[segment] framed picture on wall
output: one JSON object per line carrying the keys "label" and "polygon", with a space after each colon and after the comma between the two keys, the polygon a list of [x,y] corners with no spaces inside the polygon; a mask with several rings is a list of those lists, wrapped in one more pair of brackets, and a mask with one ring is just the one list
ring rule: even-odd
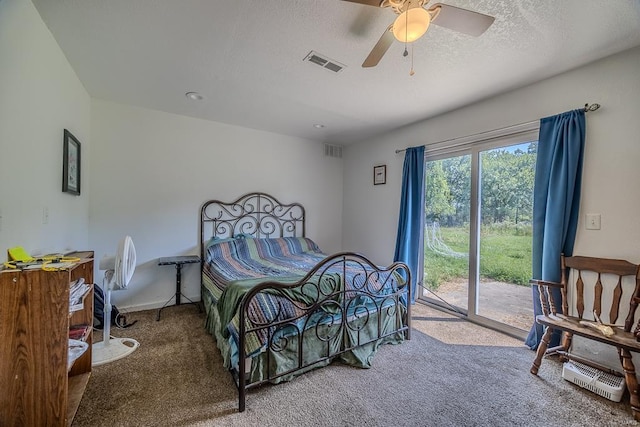
{"label": "framed picture on wall", "polygon": [[81,183],[81,143],[66,129],[64,130],[63,145],[63,174],[62,191],[75,195],[80,195]]}
{"label": "framed picture on wall", "polygon": [[386,184],[386,165],[380,165],[378,166],[374,166],[374,168],[373,181],[374,185]]}

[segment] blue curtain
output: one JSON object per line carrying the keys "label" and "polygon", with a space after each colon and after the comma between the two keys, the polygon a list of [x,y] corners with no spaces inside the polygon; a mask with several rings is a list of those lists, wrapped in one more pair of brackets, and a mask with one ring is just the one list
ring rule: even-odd
{"label": "blue curtain", "polygon": [[411,292],[411,304],[415,303],[415,299],[417,288],[417,283],[422,281],[423,274],[422,269],[424,253],[423,247],[424,205],[425,196],[424,181],[425,160],[424,155],[424,146],[410,148],[406,150],[403,169],[402,187],[398,228],[394,257],[394,261],[404,262],[408,265],[412,275]]}
{"label": "blue curtain", "polygon": [[[540,126],[534,188],[533,225],[533,278],[543,280],[559,282],[561,278],[560,254],[571,255],[577,230],[584,146],[585,142],[585,110],[574,110],[554,116],[541,119]],[[534,322],[525,344],[535,351],[543,335],[543,327]],[[533,295],[534,315],[542,314],[538,291],[535,286],[531,288]],[[561,295],[559,289],[555,289],[554,299],[559,313],[561,310]],[[560,332],[553,334],[550,346],[559,345]]]}

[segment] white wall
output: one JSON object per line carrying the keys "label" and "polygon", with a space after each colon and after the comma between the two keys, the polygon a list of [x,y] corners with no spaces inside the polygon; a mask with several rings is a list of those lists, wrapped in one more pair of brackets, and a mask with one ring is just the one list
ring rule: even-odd
{"label": "white wall", "polygon": [[[1,0],[0,8],[0,251],[19,245],[34,254],[81,249],[95,249],[97,258],[114,253],[119,239],[126,234],[131,234],[138,250],[139,265],[129,290],[114,293],[114,302],[125,308],[149,308],[161,306],[175,291],[175,268],[156,266],[157,257],[197,253],[199,207],[209,198],[232,200],[249,191],[265,191],[285,202],[302,202],[307,210],[307,232],[327,253],[341,249],[342,209],[342,160],[323,157],[323,146],[310,141],[91,99],[31,2],[26,0]],[[82,142],[82,195],[77,197],[62,192],[62,134],[66,127]],[[198,266],[185,266],[183,293],[199,300]],[[43,225],[43,211],[46,207],[49,213],[48,223]],[[96,281],[103,277],[96,264]]]}
{"label": "white wall", "polygon": [[[386,263],[393,259],[400,196],[403,154],[394,154],[395,149],[426,144],[530,121],[583,106],[586,102],[602,104],[601,110],[587,114],[587,132],[580,223],[574,252],[578,254],[621,258],[640,263],[640,192],[636,189],[640,179],[640,119],[640,47],[610,57],[570,72],[401,129],[362,143],[345,147],[343,246],[345,250],[355,250],[371,254],[377,261]],[[387,164],[387,185],[377,186],[372,185],[372,167],[377,164]],[[584,230],[584,213],[600,213],[602,217],[602,230]],[[364,212],[368,221],[362,221]]]}
{"label": "white wall", "polygon": [[[88,244],[88,231],[90,131],[90,98],[32,3],[26,0],[3,0],[0,4],[0,251],[2,260],[6,259],[6,249],[15,246],[22,246],[32,254],[66,251],[73,249],[86,249]],[[63,131],[66,127],[82,143],[81,196],[73,196],[62,192]],[[43,224],[43,208],[49,208],[48,224]]]}
{"label": "white wall", "polygon": [[[307,236],[315,240],[326,253],[341,250],[342,214],[342,160],[324,157],[323,145],[302,139],[93,99],[92,104],[92,182],[90,208],[90,246],[99,258],[106,254],[113,254],[120,238],[127,234],[132,236],[138,254],[138,267],[128,290],[113,293],[114,302],[120,307],[133,309],[154,308],[163,305],[175,292],[175,269],[170,266],[157,267],[158,257],[199,253],[199,210],[203,202],[209,199],[234,200],[247,192],[260,191],[270,193],[284,203],[301,202],[307,210]],[[199,299],[199,272],[197,264],[183,267],[183,294],[192,299]],[[102,278],[102,272],[96,272],[96,278]]]}
{"label": "white wall", "polygon": [[[401,188],[402,165],[404,154],[394,154],[395,149],[431,143],[526,122],[583,106],[586,102],[602,104],[601,110],[586,115],[587,128],[579,227],[574,250],[574,254],[626,259],[633,262],[640,262],[640,145],[640,48],[635,48],[561,75],[401,129],[360,144],[347,147],[345,151],[343,238],[343,249],[366,252],[379,262],[388,263],[393,257]],[[597,348],[589,341],[584,351],[595,359],[601,359],[600,353],[613,362],[612,367],[619,369],[614,350]],[[381,186],[372,186],[372,167],[377,164],[387,164],[388,184]],[[598,213],[602,215],[601,230],[585,230],[585,213]],[[364,212],[369,220],[362,221]]]}

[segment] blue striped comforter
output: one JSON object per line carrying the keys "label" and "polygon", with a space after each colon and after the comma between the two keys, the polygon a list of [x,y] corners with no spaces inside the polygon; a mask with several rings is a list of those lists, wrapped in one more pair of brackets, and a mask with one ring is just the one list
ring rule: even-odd
{"label": "blue striped comforter", "polygon": [[[203,284],[217,302],[217,309],[221,320],[222,336],[231,337],[238,343],[239,317],[237,309],[244,294],[253,286],[264,281],[273,280],[291,283],[299,280],[326,257],[312,240],[305,238],[272,238],[258,239],[241,237],[210,242],[206,250],[203,271]],[[304,314],[304,304],[295,304],[290,299],[267,292],[261,292],[250,302],[250,312],[254,323],[265,324],[273,321],[297,317]],[[349,289],[374,286],[374,293],[380,293],[380,287],[389,285],[389,293],[397,289],[398,281],[378,277],[371,284],[361,265],[347,266],[344,282],[337,285]],[[247,334],[245,349],[247,356],[255,355],[265,348],[268,330]],[[247,319],[246,327],[251,329],[252,323]],[[327,282],[323,280],[322,285],[326,287]],[[331,267],[326,273],[332,273]]]}

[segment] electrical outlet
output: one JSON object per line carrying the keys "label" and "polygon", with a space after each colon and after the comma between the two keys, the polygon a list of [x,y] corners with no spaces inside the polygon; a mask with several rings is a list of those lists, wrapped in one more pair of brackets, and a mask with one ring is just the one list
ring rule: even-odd
{"label": "electrical outlet", "polygon": [[586,229],[591,230],[600,230],[601,228],[601,215],[599,214],[586,214],[586,221],[585,225]]}

